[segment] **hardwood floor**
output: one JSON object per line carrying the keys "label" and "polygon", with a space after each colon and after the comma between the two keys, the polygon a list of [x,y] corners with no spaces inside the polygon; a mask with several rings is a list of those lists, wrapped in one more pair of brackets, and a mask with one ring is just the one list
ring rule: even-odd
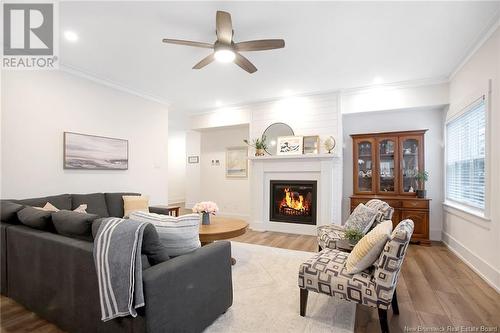
{"label": "hardwood floor", "polygon": [[[397,288],[400,312],[400,316],[393,316],[389,309],[389,322],[392,333],[403,332],[405,328],[453,326],[490,326],[499,328],[500,324],[500,295],[444,246],[440,243],[433,243],[430,247],[411,245],[403,265]],[[39,332],[50,333],[61,332],[58,328],[30,312],[9,298],[2,296],[0,300],[0,332]],[[289,249],[317,252],[316,237],[272,232],[258,232],[250,230],[245,234],[233,239],[235,241]],[[355,332],[366,333],[380,332],[377,309],[357,305]],[[299,304],[297,304],[297,316],[299,309]]]}

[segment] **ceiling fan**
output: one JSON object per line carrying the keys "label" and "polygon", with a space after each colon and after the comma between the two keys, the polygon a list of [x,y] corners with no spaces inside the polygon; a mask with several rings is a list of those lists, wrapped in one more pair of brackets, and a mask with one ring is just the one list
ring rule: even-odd
{"label": "ceiling fan", "polygon": [[250,61],[238,52],[269,50],[282,48],[286,45],[283,39],[271,39],[247,41],[235,43],[233,39],[234,31],[232,27],[231,15],[227,12],[221,11],[217,11],[216,16],[216,31],[217,39],[213,44],[209,43],[172,39],[162,39],[164,43],[176,44],[211,49],[215,51],[204,58],[193,67],[193,69],[201,69],[215,60],[222,62],[230,62],[234,61],[237,65],[249,73],[253,73],[258,70]]}

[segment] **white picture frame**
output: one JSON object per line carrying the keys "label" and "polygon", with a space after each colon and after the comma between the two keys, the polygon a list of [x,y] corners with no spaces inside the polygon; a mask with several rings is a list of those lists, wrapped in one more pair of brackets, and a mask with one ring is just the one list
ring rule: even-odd
{"label": "white picture frame", "polygon": [[302,155],[303,151],[303,136],[282,136],[277,138],[277,155]]}
{"label": "white picture frame", "polygon": [[230,147],[226,148],[226,171],[225,169],[226,178],[248,178],[248,147],[240,146],[242,147]]}

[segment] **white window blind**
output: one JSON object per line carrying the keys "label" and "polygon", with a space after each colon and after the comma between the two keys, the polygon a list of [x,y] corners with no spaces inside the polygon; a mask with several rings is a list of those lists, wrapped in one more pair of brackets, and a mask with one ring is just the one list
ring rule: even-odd
{"label": "white window blind", "polygon": [[446,176],[446,195],[447,199],[479,209],[484,210],[485,206],[485,161],[486,157],[485,153],[486,149],[486,104],[483,97],[468,108],[463,114],[447,123],[446,128],[447,137]]}

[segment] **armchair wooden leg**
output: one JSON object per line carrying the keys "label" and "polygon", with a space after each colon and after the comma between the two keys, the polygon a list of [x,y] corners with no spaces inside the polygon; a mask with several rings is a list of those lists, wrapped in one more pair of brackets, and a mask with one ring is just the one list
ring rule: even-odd
{"label": "armchair wooden leg", "polygon": [[308,295],[308,290],[306,289],[299,288],[300,290],[300,315],[304,317],[306,314],[307,303]]}
{"label": "armchair wooden leg", "polygon": [[380,325],[381,331],[383,333],[389,333],[389,330],[387,316],[387,310],[378,308],[378,312]]}
{"label": "armchair wooden leg", "polygon": [[393,312],[395,315],[399,315],[399,308],[398,306],[397,293],[395,289],[394,294],[392,300],[392,304]]}

